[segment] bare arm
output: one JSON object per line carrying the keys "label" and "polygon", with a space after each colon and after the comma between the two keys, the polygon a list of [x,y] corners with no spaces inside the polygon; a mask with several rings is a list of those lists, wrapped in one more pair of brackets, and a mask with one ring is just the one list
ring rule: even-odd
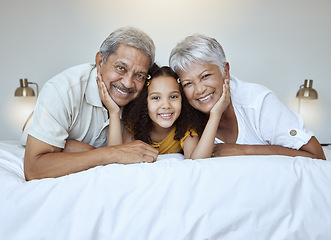
{"label": "bare arm", "polygon": [[86,143],[78,141],[79,140],[67,140],[66,143],[65,148],[61,151],[66,152],[82,152],[89,151],[94,149],[96,148]]}
{"label": "bare arm", "polygon": [[244,145],[234,144],[222,143],[215,145],[214,152],[215,156],[227,156],[250,155],[275,155],[298,156],[302,156],[319,159],[326,159],[322,148],[320,144],[316,138],[312,137],[307,144],[303,146],[298,150],[293,149],[285,147],[273,145]]}
{"label": "bare arm", "polygon": [[109,115],[109,127],[108,142],[108,146],[123,144],[123,141],[121,129],[120,115],[112,113],[112,114]]}
{"label": "bare arm", "polygon": [[98,85],[98,88],[101,100],[108,110],[109,116],[109,129],[108,142],[108,146],[116,145],[124,143],[123,142],[121,129],[120,112],[120,108],[113,100],[109,94],[105,85],[103,81],[102,80],[100,75],[98,75],[96,80]]}
{"label": "bare arm", "polygon": [[143,162],[154,162],[157,157],[158,151],[147,144],[140,141],[135,141],[130,143],[113,146],[103,147],[94,149],[93,147],[89,150],[79,143],[75,146],[79,148],[83,146],[84,151],[68,152],[62,151],[62,149],[47,144],[29,135],[27,141],[24,160],[24,169],[26,180],[38,179],[50,177],[57,177],[89,169],[96,166],[114,163],[129,164]]}

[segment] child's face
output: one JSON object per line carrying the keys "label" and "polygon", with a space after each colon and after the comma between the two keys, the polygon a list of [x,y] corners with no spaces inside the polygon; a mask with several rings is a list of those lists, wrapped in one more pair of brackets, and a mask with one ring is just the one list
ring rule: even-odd
{"label": "child's face", "polygon": [[148,88],[148,94],[147,98],[148,112],[149,116],[153,122],[154,127],[171,128],[175,121],[179,116],[181,112],[181,105],[182,99],[178,83],[173,77],[165,76],[158,76],[160,77],[153,78]]}

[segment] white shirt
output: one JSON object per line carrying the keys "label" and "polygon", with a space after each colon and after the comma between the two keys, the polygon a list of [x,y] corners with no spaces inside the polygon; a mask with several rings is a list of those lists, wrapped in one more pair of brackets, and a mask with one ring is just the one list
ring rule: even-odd
{"label": "white shirt", "polygon": [[46,143],[60,148],[64,148],[67,139],[75,139],[87,143],[96,147],[106,146],[108,133],[109,120],[107,110],[103,107],[98,90],[96,80],[97,72],[94,64],[83,64],[68,69],[49,80],[43,87],[38,98],[33,119],[28,134]]}
{"label": "white shirt", "polygon": [[[230,82],[230,94],[238,124],[238,133],[237,144],[264,145],[278,145],[294,149],[299,149],[308,142],[313,135],[313,133],[305,127],[301,116],[284,105],[273,92],[264,86],[258,84],[243,82],[232,76]],[[216,138],[214,143],[221,143],[222,141]]]}

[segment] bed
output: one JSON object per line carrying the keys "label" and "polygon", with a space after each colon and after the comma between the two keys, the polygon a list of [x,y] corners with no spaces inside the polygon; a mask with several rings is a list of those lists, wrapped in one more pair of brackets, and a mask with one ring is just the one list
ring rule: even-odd
{"label": "bed", "polygon": [[[195,160],[184,160],[181,154],[161,155],[155,163],[144,163],[128,165],[113,164],[97,167],[81,172],[57,178],[51,178],[26,182],[24,177],[23,166],[24,148],[16,141],[0,141],[0,239],[34,239],[118,239],[122,240],[131,239],[181,240],[224,239],[265,239],[269,240],[292,239],[331,239],[331,161],[315,160],[303,157],[269,156],[253,156],[225,157]],[[331,148],[325,147],[325,153],[330,160]]]}

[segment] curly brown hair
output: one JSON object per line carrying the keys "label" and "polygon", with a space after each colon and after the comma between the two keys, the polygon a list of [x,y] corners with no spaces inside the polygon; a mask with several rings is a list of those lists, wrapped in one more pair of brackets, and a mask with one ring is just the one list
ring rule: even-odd
{"label": "curly brown hair", "polygon": [[[133,131],[135,140],[141,140],[151,145],[153,142],[149,135],[152,130],[153,123],[148,114],[147,100],[148,92],[148,87],[153,78],[160,76],[169,76],[178,79],[177,75],[170,67],[166,66],[160,67],[155,63],[151,68],[149,72],[151,79],[147,80],[147,81],[138,97],[123,108],[122,117],[123,122],[126,127]],[[179,84],[179,87],[182,98],[182,105],[181,114],[174,123],[176,130],[174,139],[179,140],[184,136],[186,131],[193,129],[201,136],[205,126],[208,119],[208,116],[193,108],[188,102],[183,91],[181,84]]]}

